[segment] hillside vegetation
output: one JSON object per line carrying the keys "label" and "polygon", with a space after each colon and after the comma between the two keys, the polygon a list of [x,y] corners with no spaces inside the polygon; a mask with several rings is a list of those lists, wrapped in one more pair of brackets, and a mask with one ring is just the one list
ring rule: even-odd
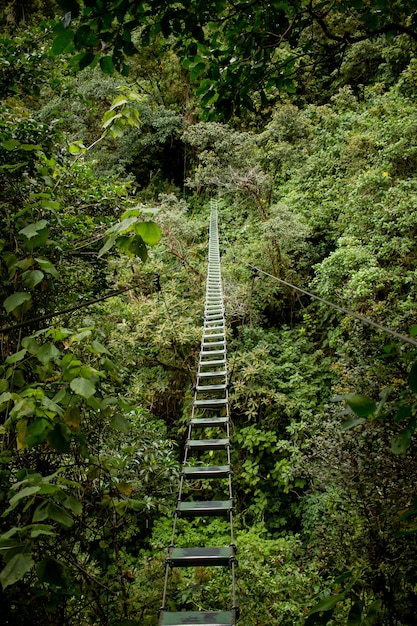
{"label": "hillside vegetation", "polygon": [[[268,3],[269,9],[289,18],[273,55],[259,38],[264,24],[261,2],[251,8],[255,24],[251,51],[235,32],[248,26],[248,18],[239,25],[229,3],[212,3],[225,20],[223,32],[210,27],[209,10],[176,14],[183,5],[157,2],[153,16],[120,14],[118,23],[95,18],[96,3],[60,2],[10,2],[0,13],[0,270],[1,274],[0,455],[0,601],[3,624],[155,626],[161,599],[164,569],[202,327],[210,197],[219,197],[219,223],[230,364],[239,592],[242,626],[362,625],[413,626],[417,599],[416,395],[417,391],[417,62],[413,3],[400,2],[390,15],[376,2],[334,3],[327,14],[315,3]],[[188,610],[228,602],[227,582],[202,567],[193,579],[176,572],[176,604]],[[290,283],[398,333],[396,337],[292,288]],[[206,540],[228,533],[220,520],[205,524]],[[236,59],[256,58],[260,71],[244,61],[238,74],[230,57],[233,41]],[[187,545],[203,531],[190,525],[179,539]],[[183,34],[188,19],[198,21],[191,35]],[[242,76],[248,87],[234,95]],[[279,61],[287,74],[273,74]]]}

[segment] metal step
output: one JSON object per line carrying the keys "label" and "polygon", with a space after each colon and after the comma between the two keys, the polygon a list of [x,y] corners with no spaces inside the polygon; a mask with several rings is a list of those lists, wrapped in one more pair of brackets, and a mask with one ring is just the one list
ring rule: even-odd
{"label": "metal step", "polygon": [[199,367],[218,367],[222,365],[224,366],[226,363],[225,359],[223,359],[219,358],[219,359],[212,361],[207,360],[201,361],[200,359],[199,363]]}
{"label": "metal step", "polygon": [[173,612],[161,611],[158,626],[203,626],[234,626],[236,623],[234,613],[233,611],[197,612]]}
{"label": "metal step", "polygon": [[206,372],[200,372],[197,374],[197,378],[207,378],[224,377],[228,374],[226,370],[216,370],[218,371]]}
{"label": "metal step", "polygon": [[194,427],[206,428],[207,427],[221,427],[226,425],[229,421],[229,417],[214,417],[212,418],[194,418],[190,420],[190,424]]}
{"label": "metal step", "polygon": [[197,393],[202,393],[206,392],[211,393],[219,391],[225,391],[227,387],[226,383],[222,384],[208,385],[197,385],[195,389],[196,389]]}
{"label": "metal step", "polygon": [[230,566],[232,561],[235,559],[234,549],[231,545],[227,547],[211,548],[171,548],[166,563],[172,567],[188,567],[211,566]]}
{"label": "metal step", "polygon": [[221,399],[215,398],[217,399],[210,399],[194,400],[192,405],[196,408],[201,409],[207,409],[216,410],[220,408],[226,407],[228,403],[228,398],[219,398]]}
{"label": "metal step", "polygon": [[210,517],[214,516],[223,517],[228,517],[232,511],[233,505],[231,500],[225,500],[223,501],[220,500],[216,501],[205,501],[183,502],[179,502],[177,507],[176,512],[179,517]]}
{"label": "metal step", "polygon": [[222,478],[228,478],[232,474],[231,465],[223,465],[221,466],[193,466],[183,467],[181,473],[186,479],[199,479]]}
{"label": "metal step", "polygon": [[217,350],[200,350],[200,357],[208,357],[208,358],[214,355],[221,355],[225,356],[225,349],[219,349]]}
{"label": "metal step", "polygon": [[229,447],[230,443],[229,438],[223,438],[221,439],[188,439],[185,445],[191,450],[200,450],[204,451],[209,450],[225,450]]}

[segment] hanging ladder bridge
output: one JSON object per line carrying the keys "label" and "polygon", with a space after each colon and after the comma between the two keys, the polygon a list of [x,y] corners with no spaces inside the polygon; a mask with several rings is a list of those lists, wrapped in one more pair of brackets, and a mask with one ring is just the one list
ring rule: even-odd
{"label": "hanging ladder bridge", "polygon": [[[165,578],[162,603],[159,614],[159,626],[200,626],[232,626],[237,623],[238,611],[236,599],[235,571],[237,563],[233,532],[233,504],[227,357],[226,352],[225,313],[223,298],[219,246],[217,200],[211,200],[208,264],[203,332],[196,377],[196,382],[180,477],[178,496],[174,517],[171,542],[165,565]],[[170,590],[170,574],[174,568],[214,567],[227,568],[230,572],[230,608],[226,611],[222,606],[219,610],[173,611],[167,609]],[[178,519],[200,519],[215,516],[226,519],[231,533],[229,545],[221,547],[176,547]],[[195,498],[195,494],[201,490],[202,482],[216,480],[224,492],[223,499],[202,501]],[[211,459],[216,454],[220,464],[209,464],[206,459]],[[206,438],[206,432],[211,436],[213,432],[220,433],[218,438]]]}

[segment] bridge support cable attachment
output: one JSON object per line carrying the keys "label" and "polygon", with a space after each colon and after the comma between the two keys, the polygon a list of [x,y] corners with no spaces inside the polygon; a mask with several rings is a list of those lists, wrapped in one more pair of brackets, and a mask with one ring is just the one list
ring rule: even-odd
{"label": "bridge support cable attachment", "polygon": [[[234,626],[238,619],[235,572],[237,564],[233,530],[233,503],[228,374],[226,349],[225,316],[222,287],[218,232],[217,200],[211,200],[208,265],[204,314],[204,324],[191,412],[185,446],[171,540],[165,566],[165,578],[162,603],[159,613],[159,626],[203,625],[210,626]],[[192,568],[209,567],[227,568],[230,574],[230,608],[220,607],[197,611],[168,610],[167,605],[170,592],[170,571],[178,567]],[[209,517],[220,517],[226,520],[230,530],[230,544],[222,547],[203,546],[176,547],[177,525],[180,520],[204,520]],[[200,500],[194,494],[203,491],[205,480],[219,481],[215,492],[218,496],[224,490],[223,499],[209,500]]]}

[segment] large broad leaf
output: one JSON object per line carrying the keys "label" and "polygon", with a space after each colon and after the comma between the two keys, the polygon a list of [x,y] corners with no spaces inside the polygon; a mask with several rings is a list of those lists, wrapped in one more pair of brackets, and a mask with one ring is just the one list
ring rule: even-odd
{"label": "large broad leaf", "polygon": [[355,417],[351,416],[346,420],[342,423],[341,428],[343,430],[348,430],[359,425],[363,424],[367,420],[365,418],[359,417]]}
{"label": "large broad leaf", "polygon": [[145,243],[150,245],[154,245],[159,242],[162,232],[160,228],[156,223],[151,221],[147,221],[136,224],[135,229],[136,233],[142,238]]}
{"label": "large broad leaf", "polygon": [[98,258],[102,257],[105,254],[111,249],[114,244],[116,240],[116,236],[113,234],[107,239],[105,243],[99,251],[98,254]]}
{"label": "large broad leaf", "polygon": [[66,29],[62,26],[62,30],[59,31],[52,44],[52,54],[57,55],[62,53],[73,43],[74,34],[71,29]]}
{"label": "large broad leaf", "polygon": [[53,343],[45,343],[38,349],[37,357],[39,361],[45,364],[49,362],[54,359],[58,358],[61,354],[60,352]]}
{"label": "large broad leaf", "polygon": [[90,26],[86,24],[82,24],[77,30],[74,37],[74,42],[79,50],[83,47],[89,47],[96,46],[99,41],[95,33],[91,30]]}
{"label": "large broad leaf", "polygon": [[55,277],[59,276],[58,272],[54,265],[48,260],[40,257],[36,257],[35,260],[41,268],[45,273],[50,274]]}
{"label": "large broad leaf", "polygon": [[334,608],[336,604],[344,599],[344,594],[338,594],[331,596],[327,596],[323,598],[310,610],[309,615],[311,615],[315,613],[324,611],[328,611]]}
{"label": "large broad leaf", "polygon": [[71,432],[69,428],[61,422],[55,424],[53,429],[49,432],[47,436],[47,440],[51,446],[58,452],[62,454],[67,454],[70,452]]}
{"label": "large broad leaf", "polygon": [[130,425],[128,421],[121,414],[117,413],[112,417],[110,425],[113,429],[118,430],[125,433],[128,433],[130,429]]}
{"label": "large broad leaf", "polygon": [[6,358],[6,363],[9,364],[13,364],[22,360],[25,356],[28,350],[24,349],[23,349],[13,354]]}
{"label": "large broad leaf", "polygon": [[121,252],[130,256],[138,256],[142,261],[146,261],[148,256],[147,249],[146,245],[141,237],[137,235],[132,237],[125,236],[121,236],[117,238],[116,243],[118,248]]}
{"label": "large broad leaf", "polygon": [[61,507],[52,502],[49,502],[46,508],[46,516],[55,521],[61,525],[67,528],[71,527],[73,524],[73,519],[71,515],[70,515]]}
{"label": "large broad leaf", "polygon": [[94,384],[89,380],[81,377],[77,377],[72,380],[70,384],[71,389],[77,394],[87,399],[94,395],[96,390]]}
{"label": "large broad leaf", "polygon": [[9,502],[11,509],[15,508],[16,504],[21,500],[32,496],[40,490],[40,486],[38,485],[34,485],[36,486],[31,486],[25,487],[12,497]]}
{"label": "large broad leaf", "polygon": [[26,292],[18,292],[8,297],[4,302],[3,305],[7,313],[18,312],[18,310],[22,310],[28,307],[29,302],[30,304],[31,298],[31,294]]}
{"label": "large broad leaf", "polygon": [[351,395],[345,396],[346,403],[347,403],[354,413],[360,417],[367,417],[375,413],[376,409],[376,403],[371,399],[365,396],[358,394],[353,394]]}
{"label": "large broad leaf", "polygon": [[31,556],[19,553],[15,555],[7,564],[0,574],[0,581],[4,591],[9,586],[22,579],[27,572],[34,566],[34,562]]}
{"label": "large broad leaf", "polygon": [[22,274],[22,278],[25,286],[26,287],[31,290],[37,285],[43,281],[44,275],[43,271],[37,270],[28,270]]}
{"label": "large broad leaf", "polygon": [[417,394],[417,362],[414,362],[412,366],[409,373],[408,378],[408,380],[410,387],[415,394]]}
{"label": "large broad leaf", "polygon": [[105,56],[100,58],[100,66],[103,72],[110,75],[114,74],[115,70],[113,60],[111,56]]}
{"label": "large broad leaf", "polygon": [[19,234],[23,234],[26,238],[31,238],[35,236],[42,230],[47,227],[48,222],[44,219],[29,224],[23,228],[19,231]]}
{"label": "large broad leaf", "polygon": [[415,429],[408,427],[401,431],[401,432],[398,436],[394,438],[391,444],[391,451],[393,454],[406,456],[405,455],[410,445],[412,436]]}
{"label": "large broad leaf", "polygon": [[71,12],[71,19],[75,19],[79,16],[80,10],[79,3],[75,0],[56,0],[61,9],[67,12]]}
{"label": "large broad leaf", "polygon": [[41,582],[47,583],[53,586],[62,587],[66,585],[66,581],[64,575],[65,569],[64,565],[55,559],[50,557],[46,557],[37,565],[36,570],[38,577]]}

